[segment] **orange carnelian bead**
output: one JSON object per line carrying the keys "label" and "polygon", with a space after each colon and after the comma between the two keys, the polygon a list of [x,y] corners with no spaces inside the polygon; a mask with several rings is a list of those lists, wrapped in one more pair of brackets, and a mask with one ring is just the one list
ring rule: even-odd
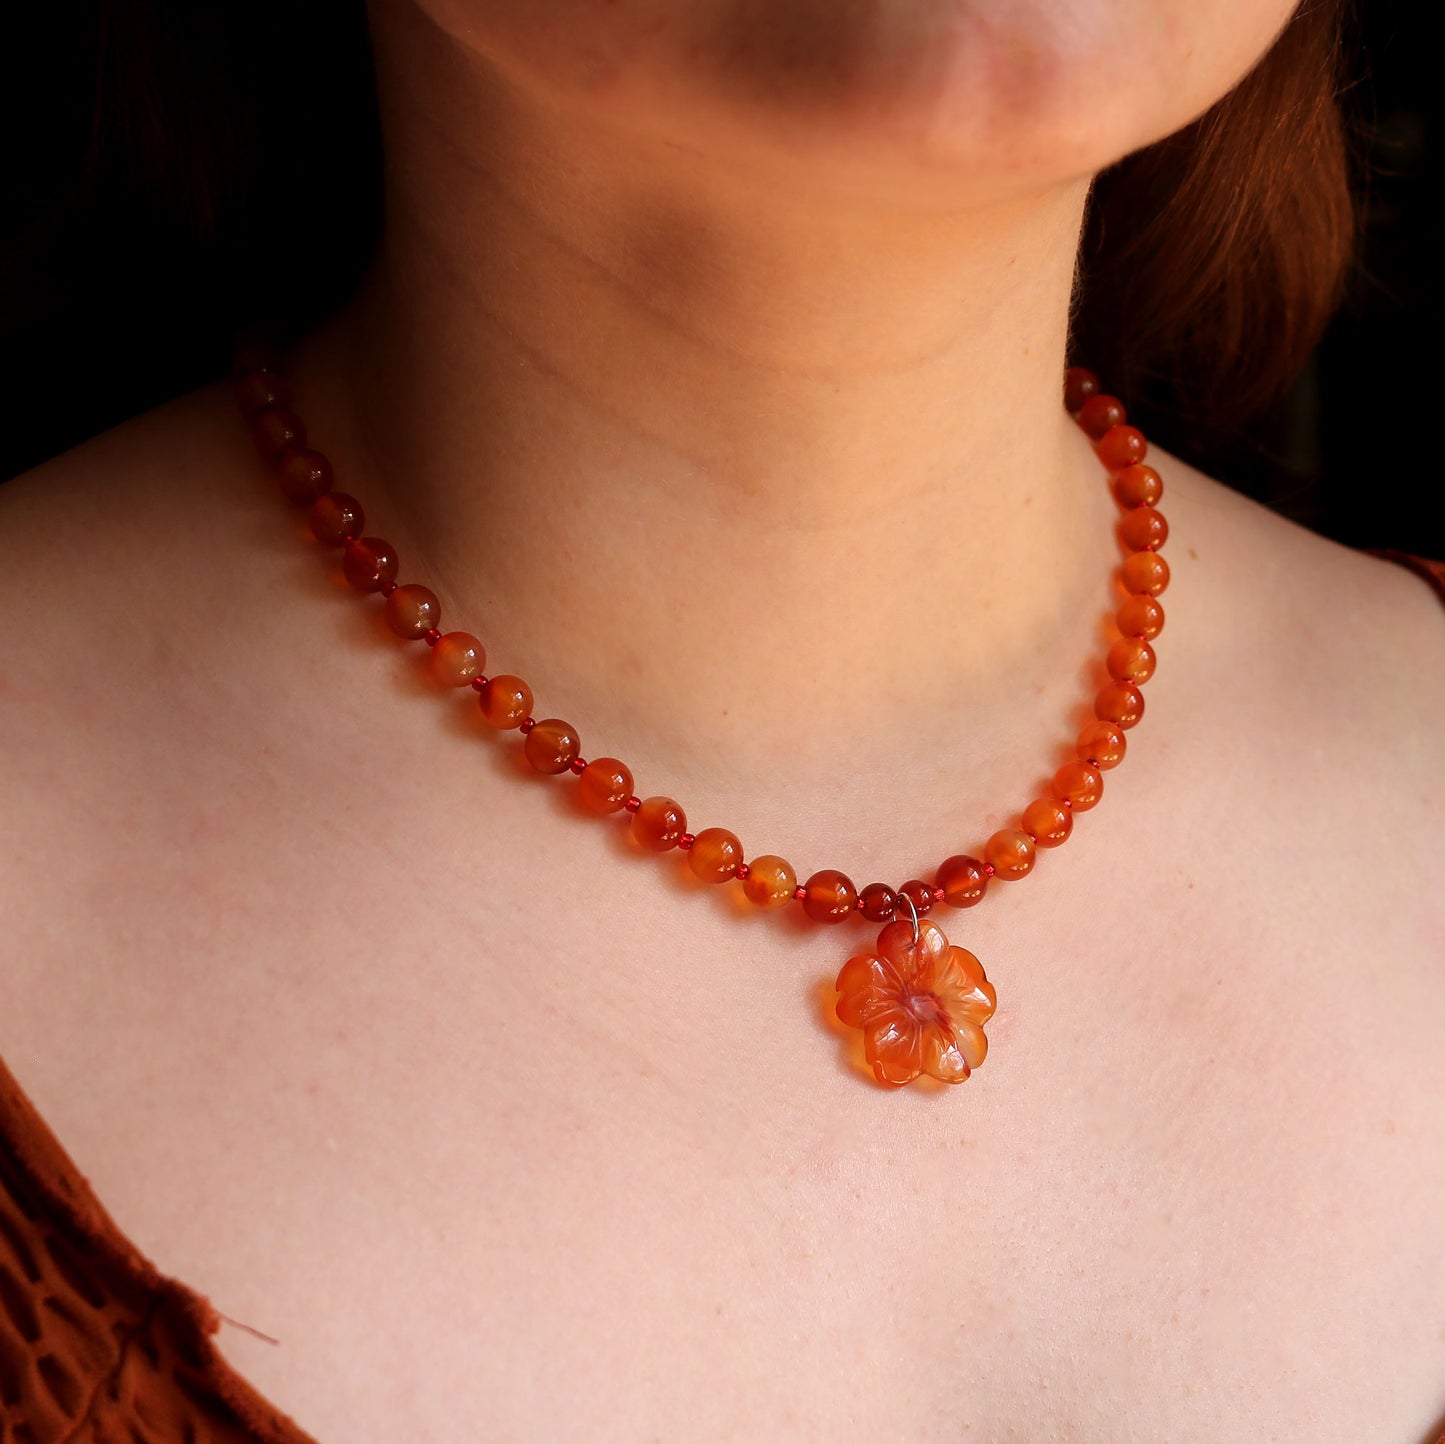
{"label": "orange carnelian bead", "polygon": [[1138,429],[1128,425],[1118,424],[1109,428],[1097,442],[1097,451],[1101,460],[1110,470],[1117,471],[1141,462],[1147,451],[1147,441]]}
{"label": "orange carnelian bead", "polygon": [[361,503],[354,497],[342,492],[331,491],[319,496],[312,506],[309,515],[310,527],[317,540],[328,546],[340,546],[349,539],[359,535],[364,528],[365,516]]}
{"label": "orange carnelian bead", "polygon": [[1125,732],[1114,723],[1102,721],[1095,721],[1084,728],[1078,738],[1076,748],[1079,758],[1105,770],[1115,767],[1123,760],[1126,750]]}
{"label": "orange carnelian bead", "polygon": [[1156,664],[1155,654],[1147,641],[1130,637],[1121,637],[1111,647],[1106,658],[1106,666],[1111,676],[1116,680],[1143,684],[1153,676]]}
{"label": "orange carnelian bead", "polygon": [[529,715],[533,702],[533,694],[528,684],[517,676],[506,674],[488,679],[478,694],[479,707],[483,717],[492,726],[501,729],[515,728]]}
{"label": "orange carnelian bead", "polygon": [[1077,413],[1086,401],[1092,396],[1098,394],[1100,387],[1099,379],[1092,371],[1082,367],[1069,367],[1065,373],[1064,397],[1066,409],[1072,413]]}
{"label": "orange carnelian bead", "polygon": [[764,855],[747,862],[747,874],[743,881],[743,891],[748,900],[756,906],[763,908],[774,908],[785,904],[792,899],[797,887],[796,875],[791,865],[777,855]]}
{"label": "orange carnelian bead", "polygon": [[1033,840],[1037,846],[1050,847],[1061,845],[1070,835],[1072,828],[1072,814],[1069,808],[1054,797],[1037,798],[1027,806],[1022,816],[1022,828]]}
{"label": "orange carnelian bead", "polygon": [[282,457],[277,468],[278,483],[283,494],[288,500],[297,505],[310,505],[319,497],[330,490],[334,479],[330,461],[321,453],[303,448],[291,448]]}
{"label": "orange carnelian bead", "polygon": [[578,777],[578,796],[583,805],[590,810],[602,814],[609,814],[621,809],[631,794],[634,780],[630,769],[617,758],[601,758],[590,761]]}
{"label": "orange carnelian bead", "polygon": [[269,371],[278,374],[278,359],[274,345],[259,328],[249,328],[238,336],[231,374],[233,380],[238,380],[250,371]]}
{"label": "orange carnelian bead", "polygon": [[274,372],[258,369],[242,375],[236,382],[235,395],[239,408],[248,419],[254,419],[262,411],[269,407],[286,405],[289,400],[289,389],[283,379]]}
{"label": "orange carnelian bead", "polygon": [[662,796],[654,796],[644,800],[632,815],[631,826],[632,835],[642,846],[655,851],[665,851],[675,846],[686,831],[686,816],[681,806],[672,799]]}
{"label": "orange carnelian bead", "polygon": [[874,922],[888,922],[896,916],[897,896],[893,889],[882,883],[872,883],[862,889],[859,895],[859,909],[865,918]]}
{"label": "orange carnelian bead", "polygon": [[694,875],[708,883],[721,883],[736,876],[739,864],[743,862],[743,849],[737,836],[725,828],[715,827],[706,829],[697,834],[688,855],[688,864]]}
{"label": "orange carnelian bead", "polygon": [[533,768],[542,773],[557,774],[568,770],[571,764],[580,754],[580,742],[576,730],[568,723],[559,719],[551,718],[538,721],[527,731],[524,744],[524,755]]}
{"label": "orange carnelian bead", "polygon": [[1163,515],[1151,507],[1142,506],[1125,514],[1119,524],[1119,535],[1124,546],[1131,551],[1155,550],[1163,545],[1168,535],[1168,525]]}
{"label": "orange carnelian bead", "polygon": [[1169,567],[1164,558],[1156,552],[1142,551],[1133,553],[1125,559],[1121,571],[1121,577],[1125,590],[1134,595],[1144,594],[1156,596],[1166,589],[1169,581]]}
{"label": "orange carnelian bead", "polygon": [[1155,597],[1146,594],[1132,595],[1122,603],[1116,617],[1116,623],[1122,635],[1151,640],[1159,635],[1164,623],[1164,609]]}
{"label": "orange carnelian bead", "polygon": [[1115,478],[1114,490],[1117,501],[1123,507],[1157,506],[1163,491],[1162,479],[1155,469],[1147,465],[1135,464],[1126,468]]}
{"label": "orange carnelian bead", "polygon": [[902,901],[904,896],[911,900],[919,916],[924,916],[931,908],[934,902],[933,891],[925,881],[913,879],[904,883],[897,891],[895,906],[895,915],[901,917],[910,917],[907,907]]}
{"label": "orange carnelian bead", "polygon": [[406,640],[420,639],[431,629],[436,627],[440,619],[440,604],[434,593],[428,588],[419,584],[408,584],[397,587],[388,594],[385,607],[385,619],[395,634]]}
{"label": "orange carnelian bead", "polygon": [[1026,876],[1034,866],[1036,855],[1033,840],[1019,828],[1006,828],[995,832],[988,840],[985,847],[985,859],[994,869],[994,875],[1003,880],[1015,880]]}
{"label": "orange carnelian bead", "polygon": [[1055,797],[1069,804],[1072,811],[1085,811],[1095,806],[1101,798],[1103,781],[1100,769],[1087,761],[1079,760],[1062,765],[1052,778],[1051,789]]}
{"label": "orange carnelian bead", "polygon": [[1080,426],[1097,443],[1111,427],[1123,424],[1126,420],[1125,408],[1118,399],[1110,395],[1099,393],[1088,398],[1081,407],[1078,419]]}
{"label": "orange carnelian bead", "polygon": [[935,872],[935,884],[944,891],[944,901],[954,907],[967,907],[975,905],[983,898],[989,879],[980,860],[968,855],[955,855],[945,860]]}
{"label": "orange carnelian bead", "polygon": [[803,904],[804,910],[813,921],[833,923],[843,921],[853,913],[857,902],[857,894],[853,882],[842,872],[825,868],[813,874],[806,883]]}
{"label": "orange carnelian bead", "polygon": [[303,448],[306,443],[306,430],[303,422],[293,413],[281,406],[272,406],[258,413],[252,425],[252,437],[258,451],[264,460],[273,466],[280,462],[289,448]]}
{"label": "orange carnelian bead", "polygon": [[355,537],[346,541],[342,558],[342,570],[348,582],[358,590],[365,592],[377,590],[395,578],[399,564],[396,552],[389,542],[377,537]]}
{"label": "orange carnelian bead", "polygon": [[1143,695],[1132,682],[1117,681],[1108,685],[1097,694],[1094,706],[1096,716],[1101,720],[1111,722],[1125,729],[1132,728],[1142,717],[1144,709]]}
{"label": "orange carnelian bead", "polygon": [[431,652],[431,666],[434,678],[440,683],[449,686],[466,686],[483,671],[485,663],[485,649],[478,638],[462,631],[453,631],[440,636]]}

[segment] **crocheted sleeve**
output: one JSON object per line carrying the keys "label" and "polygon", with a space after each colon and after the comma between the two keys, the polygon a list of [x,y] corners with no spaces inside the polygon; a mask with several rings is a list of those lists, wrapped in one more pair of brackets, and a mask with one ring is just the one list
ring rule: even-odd
{"label": "crocheted sleeve", "polygon": [[210,1340],[221,1320],[205,1299],[178,1282],[161,1276],[120,1232],[0,1059],[0,1444],[315,1444],[229,1367]]}

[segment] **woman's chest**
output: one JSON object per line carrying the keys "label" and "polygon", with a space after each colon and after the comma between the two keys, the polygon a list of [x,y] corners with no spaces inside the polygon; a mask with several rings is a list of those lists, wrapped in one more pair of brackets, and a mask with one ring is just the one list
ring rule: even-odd
{"label": "woman's chest", "polygon": [[[713,913],[647,925],[584,888],[544,919],[495,911],[467,933],[445,904],[402,911],[394,881],[349,878],[357,905],[342,919],[311,894],[312,922],[246,910],[246,928],[215,928],[207,955],[153,917],[144,956],[120,957],[89,1011],[45,1020],[60,1053],[92,1058],[108,1089],[37,1099],[121,1225],[156,1263],[277,1344],[226,1327],[217,1342],[241,1373],[324,1442],[377,1439],[828,1439],[856,1434],[945,1438],[1414,1440],[1430,1423],[1444,1379],[1445,1088],[1435,1040],[1445,987],[1415,956],[1371,954],[1356,923],[1310,924],[1305,938],[1185,899],[1134,922],[1110,905],[956,931],[982,955],[1001,993],[990,1058],[959,1088],[882,1093],[847,1067],[845,1041],[827,1025],[828,978],[856,940],[778,939]],[[150,989],[134,986],[158,953],[190,959]]]}

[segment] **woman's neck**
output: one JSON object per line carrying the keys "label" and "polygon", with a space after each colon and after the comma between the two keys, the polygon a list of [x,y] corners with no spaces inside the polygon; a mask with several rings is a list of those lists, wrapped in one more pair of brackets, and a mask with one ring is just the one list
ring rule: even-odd
{"label": "woman's neck", "polygon": [[362,496],[382,496],[408,576],[440,591],[448,624],[478,630],[493,651],[489,670],[521,671],[551,712],[627,742],[647,736],[685,765],[745,760],[766,736],[787,735],[794,762],[823,774],[852,736],[912,726],[1007,727],[1020,690],[1061,665],[1074,685],[1105,605],[1113,543],[1097,464],[1061,406],[1061,370],[1085,182],[1024,200],[971,204],[942,185],[935,204],[872,206],[760,147],[755,164],[600,126],[557,98],[523,91],[420,20],[382,16],[379,49],[389,176],[386,240],[360,296],[318,343],[345,396],[350,438],[336,448]]}

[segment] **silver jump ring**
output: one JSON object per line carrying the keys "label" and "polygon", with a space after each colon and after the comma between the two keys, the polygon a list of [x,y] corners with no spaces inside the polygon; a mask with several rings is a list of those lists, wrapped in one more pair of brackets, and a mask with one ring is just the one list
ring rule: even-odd
{"label": "silver jump ring", "polygon": [[911,915],[912,927],[912,946],[917,947],[920,941],[919,920],[917,909],[910,896],[905,892],[901,892],[896,896],[907,903]]}

